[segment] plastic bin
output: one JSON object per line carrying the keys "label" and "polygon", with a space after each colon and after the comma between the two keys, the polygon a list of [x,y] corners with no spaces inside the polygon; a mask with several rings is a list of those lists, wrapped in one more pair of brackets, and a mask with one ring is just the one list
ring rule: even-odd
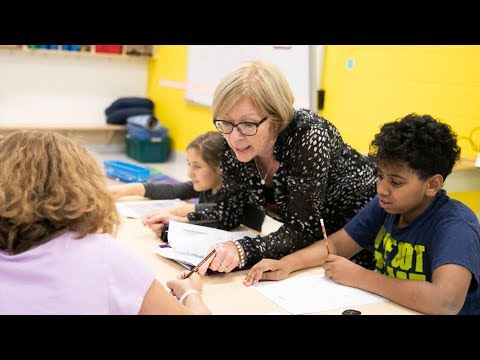
{"label": "plastic bin", "polygon": [[122,45],[95,45],[95,52],[98,53],[104,53],[121,54],[122,50]]}
{"label": "plastic bin", "polygon": [[[156,138],[166,138],[169,130],[165,127],[159,126],[154,129],[149,129],[142,126],[136,124],[130,123],[128,119],[133,118],[132,116],[127,119],[127,128],[128,134],[131,138],[138,139],[143,139],[141,140]],[[145,115],[148,117],[149,115]],[[144,115],[139,115],[142,116]]]}
{"label": "plastic bin", "polygon": [[150,174],[150,169],[136,165],[120,161],[104,161],[104,166],[107,176],[114,178],[121,181],[128,182],[147,182]]}
{"label": "plastic bin", "polygon": [[135,138],[128,134],[126,134],[126,144],[127,156],[140,162],[163,162],[167,161],[170,149],[170,141],[169,137],[153,137],[149,139],[143,139]]}

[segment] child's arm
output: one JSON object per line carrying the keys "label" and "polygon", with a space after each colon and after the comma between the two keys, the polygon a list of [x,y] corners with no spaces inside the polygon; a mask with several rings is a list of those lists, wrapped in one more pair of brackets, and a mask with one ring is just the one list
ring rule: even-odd
{"label": "child's arm", "polygon": [[114,185],[109,187],[109,189],[115,199],[126,196],[134,196],[132,195],[144,196],[145,194],[145,188],[143,184],[141,183],[130,183],[128,184]]}
{"label": "child's arm", "polygon": [[[323,265],[327,255],[327,251],[324,240],[320,240],[307,247],[285,256],[279,260],[269,259],[263,259],[251,268],[244,281],[244,285],[249,286],[256,283],[260,280],[279,280],[287,277],[290,273],[300,270],[319,266]],[[328,237],[328,243],[330,252],[349,258],[361,250],[361,248],[348,234],[345,230],[341,229]]]}
{"label": "child's arm", "polygon": [[362,289],[379,295],[405,307],[427,314],[457,314],[463,306],[470,284],[472,275],[469,270],[462,266],[454,264],[448,264],[438,267],[433,273],[431,282],[418,280],[393,278],[364,268],[342,257],[329,254],[324,265],[325,275],[337,283]]}
{"label": "child's arm", "polygon": [[[141,315],[155,314],[159,315],[186,314],[211,314],[210,310],[206,307],[201,296],[202,290],[201,280],[199,274],[194,274],[188,279],[176,279],[167,281],[167,286],[171,288],[170,293],[155,279],[145,295],[139,313]],[[190,290],[195,290],[189,292],[181,304],[177,299]]]}

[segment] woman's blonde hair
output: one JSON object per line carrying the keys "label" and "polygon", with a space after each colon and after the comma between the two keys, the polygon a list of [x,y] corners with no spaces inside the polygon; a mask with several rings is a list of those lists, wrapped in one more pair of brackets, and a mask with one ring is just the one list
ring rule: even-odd
{"label": "woman's blonde hair", "polygon": [[112,233],[119,221],[114,202],[106,186],[105,172],[100,168],[95,159],[83,146],[58,133],[46,130],[25,130],[14,133],[0,141],[0,162],[2,170],[0,174],[0,249],[12,254],[18,254],[38,245],[46,242],[67,231],[76,231],[80,239],[91,232]]}
{"label": "woman's blonde hair", "polygon": [[215,90],[212,105],[212,112],[214,119],[221,119],[230,109],[235,103],[244,98],[249,98],[260,113],[264,116],[268,115],[274,125],[275,135],[277,135],[288,126],[293,117],[294,111],[293,107],[294,99],[293,95],[287,80],[284,75],[276,65],[271,64],[261,61],[256,60],[243,63],[237,68],[223,78],[217,86]]}

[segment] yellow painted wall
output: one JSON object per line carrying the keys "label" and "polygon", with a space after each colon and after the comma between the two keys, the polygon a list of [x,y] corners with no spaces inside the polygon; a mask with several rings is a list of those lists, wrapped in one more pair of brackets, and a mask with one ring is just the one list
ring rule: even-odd
{"label": "yellow painted wall", "polygon": [[480,220],[480,213],[479,209],[480,205],[480,191],[467,191],[465,192],[448,192],[449,197],[450,197],[457,200],[462,202],[463,203],[471,209],[472,209],[477,216]]}
{"label": "yellow painted wall", "polygon": [[[325,106],[321,114],[337,126],[345,141],[361,152],[366,153],[370,142],[383,123],[395,120],[411,112],[427,113],[451,125],[457,134],[462,151],[461,156],[468,159],[476,159],[477,153],[467,140],[472,130],[480,126],[480,50],[480,46],[327,46],[325,50],[324,71]],[[480,216],[480,177],[478,168],[466,171],[454,171],[447,179],[445,186],[450,197],[461,201]],[[474,142],[480,147],[480,131],[474,131]],[[347,69],[347,60],[353,61],[353,68]]]}
{"label": "yellow painted wall", "polygon": [[188,104],[184,100],[184,90],[168,86],[162,86],[159,82],[169,80],[184,86],[186,79],[187,55],[187,46],[171,46],[156,46],[156,53],[153,59],[149,63],[149,68],[148,87],[146,95],[154,101],[155,105],[155,114],[163,125],[169,129],[169,134],[172,140],[172,148],[178,151],[185,152],[187,144],[200,134],[209,131],[215,130],[211,120],[211,108]]}
{"label": "yellow painted wall", "polygon": [[[471,129],[480,126],[480,52],[480,46],[335,46],[326,46],[323,78],[325,93],[325,106],[321,114],[337,126],[345,141],[361,152],[367,152],[369,143],[382,123],[395,120],[411,112],[427,113],[451,125],[459,137],[469,136]],[[475,159],[477,154],[465,140],[460,139],[459,143],[462,148],[462,157]],[[346,67],[347,59],[353,59],[354,65],[350,71]],[[477,142],[480,143],[480,130],[477,137]]]}
{"label": "yellow painted wall", "polygon": [[[338,127],[345,141],[361,152],[367,152],[369,143],[383,122],[392,121],[411,112],[428,113],[450,124],[460,137],[467,137],[473,128],[480,125],[480,46],[347,46],[331,45],[325,47],[325,54],[323,74],[323,87],[326,92],[324,110],[320,113]],[[188,104],[184,100],[184,90],[160,85],[160,80],[170,80],[184,84],[186,79],[187,53],[189,47],[181,45],[175,46],[156,46],[156,56],[149,64],[149,73],[147,95],[155,101],[155,113],[163,124],[169,128],[175,150],[184,151],[189,141],[202,132],[213,130],[210,108]],[[462,150],[462,157],[475,158],[477,153],[471,148],[467,141],[460,139]],[[354,59],[354,67],[350,70],[345,69],[347,59]],[[476,139],[480,144],[480,130]]]}

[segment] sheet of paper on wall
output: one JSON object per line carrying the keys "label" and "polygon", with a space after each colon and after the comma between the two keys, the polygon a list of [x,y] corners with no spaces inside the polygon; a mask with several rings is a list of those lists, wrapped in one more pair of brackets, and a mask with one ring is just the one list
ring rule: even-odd
{"label": "sheet of paper on wall", "polygon": [[300,276],[278,281],[272,281],[260,282],[253,286],[254,289],[287,311],[293,314],[306,314],[361,305],[378,302],[387,301],[382,297],[360,289],[341,285],[325,277],[323,273],[319,275]]}
{"label": "sheet of paper on wall", "polygon": [[167,207],[173,206],[181,203],[181,199],[172,199],[170,200],[154,200],[134,202],[126,201],[128,202],[117,202],[116,205],[118,212],[122,215],[126,217],[133,218],[140,218],[152,211]]}
{"label": "sheet of paper on wall", "polygon": [[244,236],[257,237],[256,233],[252,231],[229,231],[203,226],[179,222],[171,220],[169,223],[168,238],[168,245],[155,246],[155,252],[161,256],[175,260],[185,266],[190,265],[194,266],[198,264],[207,253],[210,246],[217,243],[232,240],[242,239]]}

